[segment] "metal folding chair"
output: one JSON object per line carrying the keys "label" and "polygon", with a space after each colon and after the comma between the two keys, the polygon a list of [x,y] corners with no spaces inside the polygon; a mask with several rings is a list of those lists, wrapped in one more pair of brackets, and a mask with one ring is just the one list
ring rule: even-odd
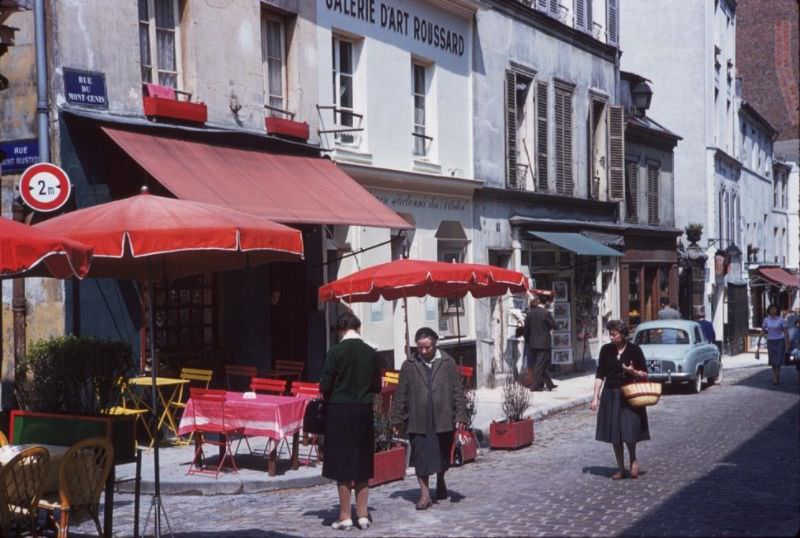
{"label": "metal folding chair", "polygon": [[[197,434],[195,456],[186,474],[195,474],[200,473],[213,474],[216,479],[227,461],[231,462],[230,466],[234,472],[238,472],[234,453],[231,447],[231,439],[233,435],[243,435],[243,428],[231,426],[226,422],[225,405],[226,398],[225,391],[190,389],[190,396],[192,400],[192,410],[194,421],[195,433]],[[222,451],[216,466],[212,468],[206,468],[203,462],[205,457],[202,447],[207,444],[218,447]],[[211,440],[208,435],[218,435],[220,440]]]}
{"label": "metal folding chair", "polygon": [[249,385],[251,379],[257,376],[257,368],[254,366],[249,366],[226,364],[224,367],[226,379],[226,388],[230,391],[237,390],[237,391]]}

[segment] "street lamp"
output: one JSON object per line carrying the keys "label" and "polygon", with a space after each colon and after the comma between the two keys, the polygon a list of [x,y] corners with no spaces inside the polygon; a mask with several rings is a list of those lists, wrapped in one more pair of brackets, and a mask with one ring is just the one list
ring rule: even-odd
{"label": "street lamp", "polygon": [[637,115],[644,116],[650,106],[653,92],[649,85],[645,81],[641,81],[635,85],[631,92],[635,110],[637,111]]}
{"label": "street lamp", "polygon": [[729,260],[730,274],[730,280],[737,283],[742,280],[741,270],[742,252],[735,244],[731,243],[726,249],[726,254]]}

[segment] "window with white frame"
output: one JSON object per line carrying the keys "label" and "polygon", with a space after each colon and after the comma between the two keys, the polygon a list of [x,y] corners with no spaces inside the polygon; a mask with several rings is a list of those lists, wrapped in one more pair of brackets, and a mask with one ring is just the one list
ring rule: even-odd
{"label": "window with white frame", "polygon": [[418,61],[412,61],[412,86],[413,108],[413,128],[412,132],[413,154],[419,157],[429,157],[431,146],[433,139],[430,135],[428,107],[428,94],[430,86],[430,77],[431,67]]}
{"label": "window with white frame", "polygon": [[[333,35],[332,50],[334,111],[334,117],[337,128],[346,129],[355,127],[354,117],[355,62],[354,49],[356,44],[351,40],[338,35]],[[355,137],[353,132],[337,132],[335,138],[337,142],[347,144],[355,144]]]}
{"label": "window with white frame", "polygon": [[180,60],[179,31],[180,17],[178,0],[138,0],[141,73],[143,82],[154,83],[180,89]]}
{"label": "window with white frame", "polygon": [[286,54],[286,42],[285,23],[282,18],[265,10],[262,15],[262,60],[265,94],[265,104],[275,110],[270,111],[278,113],[286,108],[286,68],[285,64]]}

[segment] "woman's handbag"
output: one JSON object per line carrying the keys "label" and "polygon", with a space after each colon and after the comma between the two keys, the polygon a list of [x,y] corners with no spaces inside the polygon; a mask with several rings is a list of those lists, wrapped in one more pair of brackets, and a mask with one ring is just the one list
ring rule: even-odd
{"label": "woman's handbag", "polygon": [[303,419],[303,432],[308,433],[320,435],[324,433],[326,406],[324,399],[320,398],[315,398],[308,402],[305,411]]}
{"label": "woman's handbag", "polygon": [[470,431],[463,428],[459,428],[454,433],[453,440],[450,452],[450,464],[454,466],[459,466],[474,459],[477,452],[477,440],[474,434]]}
{"label": "woman's handbag", "polygon": [[629,405],[633,407],[641,407],[654,405],[659,401],[662,391],[662,384],[657,382],[642,381],[629,383],[622,386],[622,393]]}

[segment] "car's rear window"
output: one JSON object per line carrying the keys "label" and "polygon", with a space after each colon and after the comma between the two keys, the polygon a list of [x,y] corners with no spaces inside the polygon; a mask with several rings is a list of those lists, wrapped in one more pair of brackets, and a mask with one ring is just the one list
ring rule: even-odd
{"label": "car's rear window", "polygon": [[689,344],[690,342],[688,333],[684,330],[669,328],[654,328],[652,329],[644,329],[637,332],[635,343],[641,345],[666,344]]}

